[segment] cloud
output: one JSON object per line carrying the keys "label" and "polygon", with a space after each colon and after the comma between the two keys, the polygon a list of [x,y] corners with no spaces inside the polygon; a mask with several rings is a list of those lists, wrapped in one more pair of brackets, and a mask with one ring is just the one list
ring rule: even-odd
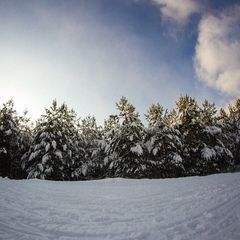
{"label": "cloud", "polygon": [[195,13],[199,12],[199,6],[197,2],[198,1],[190,0],[184,0],[180,1],[172,0],[152,0],[152,2],[160,7],[160,10],[164,18],[168,19],[169,20],[173,20],[173,21],[183,25],[186,24],[186,23],[191,15]]}
{"label": "cloud", "polygon": [[235,6],[234,8],[228,9],[215,16],[209,14],[204,16],[203,16],[199,24],[199,29],[198,42],[196,46],[196,51],[194,61],[195,69],[198,79],[204,82],[211,87],[221,91],[221,92],[233,97],[239,97],[240,93],[240,26],[240,6]]}
{"label": "cloud", "polygon": [[[30,5],[31,13],[25,18],[23,12],[19,11],[14,17],[11,14],[5,24],[0,27],[5,38],[1,38],[0,55],[0,83],[2,87],[2,101],[6,101],[13,96],[17,107],[21,105],[29,109],[29,114],[35,118],[44,113],[44,107],[48,107],[54,97],[60,103],[65,101],[78,112],[79,116],[84,117],[90,114],[101,120],[116,112],[115,102],[118,102],[122,95],[126,96],[139,112],[145,112],[155,99],[165,95],[168,88],[173,88],[170,79],[170,69],[164,61],[159,60],[153,64],[144,42],[136,35],[119,26],[112,27],[101,21],[100,13],[92,7],[74,5],[76,10],[71,6],[72,11],[68,12],[62,7],[54,7],[43,1]],[[152,87],[153,83],[157,85],[162,87]],[[3,18],[0,13],[0,20]]]}

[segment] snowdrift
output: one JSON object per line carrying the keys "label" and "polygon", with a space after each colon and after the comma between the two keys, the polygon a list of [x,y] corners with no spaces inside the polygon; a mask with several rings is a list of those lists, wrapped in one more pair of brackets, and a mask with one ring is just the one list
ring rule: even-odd
{"label": "snowdrift", "polygon": [[144,179],[140,180],[118,179],[107,179],[95,181],[61,182],[56,182],[36,180],[12,180],[0,178],[0,239],[46,240],[50,239],[71,240],[77,239],[96,240],[164,240],[197,239],[207,240],[240,239],[240,173],[229,173],[200,177],[193,177],[174,179],[162,179],[156,180]]}

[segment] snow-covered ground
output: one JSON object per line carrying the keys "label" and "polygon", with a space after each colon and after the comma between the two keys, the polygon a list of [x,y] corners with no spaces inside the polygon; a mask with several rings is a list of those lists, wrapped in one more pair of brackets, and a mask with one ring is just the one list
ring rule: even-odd
{"label": "snow-covered ground", "polygon": [[0,239],[23,239],[29,240],[62,239],[111,240],[119,239],[126,240],[167,240],[180,239],[185,240],[189,239],[194,240],[200,239],[207,240],[240,239],[240,173],[229,173],[202,177],[195,177],[172,179],[149,180],[107,179],[95,181],[63,182],[58,182],[38,180],[12,180],[0,178]]}

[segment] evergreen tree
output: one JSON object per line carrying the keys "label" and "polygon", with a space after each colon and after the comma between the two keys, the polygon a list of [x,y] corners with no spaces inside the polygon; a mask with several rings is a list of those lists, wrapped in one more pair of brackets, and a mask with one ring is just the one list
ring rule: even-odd
{"label": "evergreen tree", "polygon": [[156,105],[152,105],[147,114],[145,115],[148,122],[148,132],[146,144],[147,150],[148,148],[150,162],[152,163],[152,176],[157,178],[159,177],[163,178],[168,177],[173,177],[180,176],[184,173],[184,168],[182,164],[182,159],[180,153],[181,153],[182,145],[180,137],[180,132],[174,127],[169,125],[169,121],[170,119],[166,111],[158,104]]}
{"label": "evergreen tree", "polygon": [[220,115],[218,123],[221,128],[223,132],[224,136],[223,140],[225,144],[229,148],[233,155],[235,165],[239,165],[240,163],[240,99],[237,99],[234,105],[229,105],[228,109],[228,113],[226,113],[226,111],[222,109],[220,111]]}
{"label": "evergreen tree", "polygon": [[171,127],[177,128],[179,127],[178,116],[177,111],[174,109],[173,109],[168,113],[166,114],[165,119],[166,124]]}
{"label": "evergreen tree", "polygon": [[202,174],[199,171],[199,166],[201,166],[201,151],[203,144],[200,136],[203,128],[202,124],[203,124],[200,118],[201,111],[195,99],[187,95],[181,97],[177,103],[179,128],[182,138],[183,145],[183,149],[182,156],[184,161],[183,163],[186,170],[186,174],[189,175]]}
{"label": "evergreen tree", "polygon": [[227,147],[222,140],[224,137],[221,128],[217,124],[217,119],[216,115],[217,111],[215,105],[216,104],[210,104],[206,99],[202,106],[201,113],[200,117],[203,123],[203,128],[201,136],[201,139],[203,143],[203,147],[201,151],[201,157],[202,163],[201,161],[202,171],[201,169],[202,174],[206,174],[217,173],[229,167],[233,164],[233,157],[231,151]]}
{"label": "evergreen tree", "polygon": [[122,97],[119,103],[116,103],[117,108],[119,111],[119,118],[120,126],[112,130],[109,136],[109,142],[106,148],[107,154],[113,156],[111,162],[109,166],[109,175],[113,177],[117,177],[140,178],[146,176],[146,171],[147,167],[146,162],[144,156],[144,146],[143,142],[144,134],[144,127],[139,118],[139,114],[135,111],[135,107],[131,104],[127,102],[129,101],[124,97]]}
{"label": "evergreen tree", "polygon": [[217,111],[215,105],[205,100],[200,107],[194,98],[186,95],[181,97],[177,103],[177,110],[168,111],[158,104],[151,106],[145,116],[148,122],[148,128],[144,127],[134,106],[123,96],[116,105],[119,114],[110,116],[108,120],[104,121],[104,128],[97,126],[95,117],[88,116],[80,122],[75,112],[68,109],[65,103],[58,107],[56,99],[54,100],[50,109],[45,109],[46,113],[38,120],[34,129],[30,125],[30,120],[27,116],[27,111],[24,112],[23,116],[19,116],[15,109],[13,100],[7,101],[0,110],[0,176],[19,179],[24,177],[57,180],[99,179],[107,176],[137,178],[148,177],[152,178],[173,177],[187,175],[202,175],[216,173],[223,171],[229,171],[234,164],[240,164],[240,99],[237,99],[234,105],[229,105],[228,112],[220,108],[220,115],[216,117]]}
{"label": "evergreen tree", "polygon": [[104,121],[103,136],[103,144],[101,145],[104,151],[103,160],[104,165],[105,173],[107,176],[114,177],[114,173],[111,168],[110,170],[110,165],[113,162],[117,161],[118,157],[117,153],[112,148],[113,145],[112,142],[116,136],[116,133],[120,132],[120,124],[118,115],[110,115],[108,119]]}
{"label": "evergreen tree", "polygon": [[21,168],[21,158],[23,154],[29,146],[31,135],[30,129],[28,125],[29,120],[26,116],[28,111],[25,111],[23,116],[19,116],[14,108],[14,102],[12,99],[2,105],[4,106],[0,110],[0,176],[12,178],[24,178],[24,173]]}
{"label": "evergreen tree", "polygon": [[216,111],[215,104],[211,104],[205,100],[202,108],[199,107],[195,99],[190,97],[187,94],[185,97],[181,97],[177,104],[178,108],[179,124],[180,122],[179,128],[183,137],[184,149],[183,153],[184,165],[187,171],[187,175],[202,175],[219,172],[224,168],[226,168],[232,164],[232,155],[228,148],[224,144],[221,140],[222,136],[222,132],[220,128],[216,126],[216,119],[215,115]]}
{"label": "evergreen tree", "polygon": [[77,176],[79,172],[84,172],[84,175],[86,179],[98,178],[102,178],[104,174],[103,169],[103,158],[102,160],[104,150],[102,144],[102,133],[101,128],[97,126],[96,118],[92,116],[88,116],[82,120],[80,125],[79,127],[81,132],[82,140],[82,147],[84,150],[84,164],[80,164],[73,173]]}
{"label": "evergreen tree", "polygon": [[28,178],[36,178],[54,180],[70,180],[73,178],[72,174],[74,170],[74,167],[77,161],[81,161],[81,152],[79,149],[79,135],[76,127],[78,123],[74,110],[68,110],[67,105],[63,103],[60,107],[56,106],[58,101],[54,100],[50,109],[45,109],[46,114],[37,122],[34,132],[34,136],[29,150],[23,157],[23,168],[25,168],[28,174]]}
{"label": "evergreen tree", "polygon": [[201,111],[200,114],[200,118],[205,126],[215,126],[217,122],[217,120],[216,116],[217,110],[215,104],[216,103],[211,104],[205,99],[203,104],[202,105]]}
{"label": "evergreen tree", "polygon": [[163,117],[165,117],[167,113],[167,110],[164,111],[164,109],[159,103],[155,105],[154,104],[150,107],[147,114],[145,114],[146,119],[148,122],[148,127],[153,127],[157,128],[162,126],[165,125],[164,120],[163,122]]}
{"label": "evergreen tree", "polygon": [[26,109],[23,114],[23,115],[18,117],[17,126],[18,130],[17,147],[18,145],[17,150],[15,158],[13,162],[11,171],[12,175],[13,178],[17,178],[18,179],[22,178],[26,178],[26,173],[22,168],[22,157],[28,150],[30,146],[32,138],[32,133],[33,125],[34,124],[30,123],[30,119],[31,118],[27,117],[28,112]]}
{"label": "evergreen tree", "polygon": [[232,151],[234,156],[235,162],[236,165],[240,165],[240,98],[236,100],[235,105],[234,117],[235,121],[234,120],[233,126],[235,130],[236,135],[235,136],[235,140],[233,146],[234,144],[234,150]]}
{"label": "evergreen tree", "polygon": [[13,160],[14,159],[17,146],[18,130],[15,121],[16,111],[14,108],[14,103],[12,99],[5,104],[3,104],[3,108],[1,108],[0,115],[0,175],[4,177],[8,176],[9,177],[10,177]]}
{"label": "evergreen tree", "polygon": [[214,126],[206,126],[203,130],[202,139],[203,142],[203,146],[201,150],[201,161],[199,165],[200,172],[205,175],[207,174],[218,173],[222,171],[227,171],[229,167],[232,167],[234,162],[233,161],[233,156],[231,152],[224,144],[221,139],[222,139],[222,129],[218,127]]}

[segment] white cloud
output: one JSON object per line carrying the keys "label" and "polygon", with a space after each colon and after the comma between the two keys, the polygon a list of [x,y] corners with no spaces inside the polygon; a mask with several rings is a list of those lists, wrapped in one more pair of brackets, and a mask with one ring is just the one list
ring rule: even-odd
{"label": "white cloud", "polygon": [[153,3],[160,6],[160,10],[163,15],[166,19],[174,20],[176,22],[181,24],[185,24],[191,15],[195,13],[199,12],[199,6],[197,2],[193,0],[184,0],[180,1],[172,0],[152,0]]}
{"label": "white cloud", "polygon": [[[173,87],[170,81],[170,71],[166,63],[160,61],[152,66],[152,60],[147,57],[144,42],[133,34],[120,27],[111,28],[101,21],[99,15],[92,9],[85,11],[80,7],[74,15],[74,10],[69,14],[61,14],[66,10],[50,7],[42,3],[36,2],[39,4],[30,6],[32,14],[25,19],[20,11],[13,20],[10,16],[7,22],[0,27],[5,38],[1,38],[0,55],[0,84],[3,92],[1,101],[5,102],[12,97],[16,103],[17,109],[23,110],[28,107],[29,113],[34,119],[44,113],[44,107],[48,107],[55,97],[59,103],[65,102],[75,109],[82,118],[89,114],[93,115],[100,121],[116,111],[115,104],[123,94],[134,104],[139,112],[147,111],[152,102],[155,102],[154,97],[164,96],[166,89]],[[29,27],[29,22],[34,22],[34,27]],[[153,82],[161,87],[153,87]],[[151,103],[146,101],[147,97]],[[14,23],[18,23],[17,28]]]}
{"label": "white cloud", "polygon": [[198,43],[196,46],[196,51],[194,60],[196,73],[198,78],[209,86],[229,95],[237,98],[240,94],[240,30],[240,14],[239,16],[240,6],[236,6],[233,8],[226,10],[217,16],[207,15],[202,18],[199,25],[199,30]]}

